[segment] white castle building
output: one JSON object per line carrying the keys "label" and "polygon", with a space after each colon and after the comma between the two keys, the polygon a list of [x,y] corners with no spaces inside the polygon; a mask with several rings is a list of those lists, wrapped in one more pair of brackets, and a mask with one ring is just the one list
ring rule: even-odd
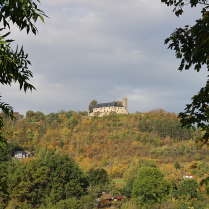
{"label": "white castle building", "polygon": [[128,114],[127,105],[127,99],[125,96],[122,100],[122,101],[115,102],[103,103],[96,104],[93,108],[93,112],[89,113],[88,116],[96,116],[101,117],[105,115],[109,115],[109,113],[114,112],[112,113],[121,114]]}

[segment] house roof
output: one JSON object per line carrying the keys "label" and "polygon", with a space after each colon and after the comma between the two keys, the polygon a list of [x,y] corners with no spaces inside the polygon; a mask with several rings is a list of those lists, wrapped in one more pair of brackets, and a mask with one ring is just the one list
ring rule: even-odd
{"label": "house roof", "polygon": [[111,194],[102,194],[101,198],[104,199],[114,198],[113,197],[113,195]]}
{"label": "house roof", "polygon": [[107,103],[100,103],[95,105],[94,108],[105,107],[109,107],[113,106],[118,107],[124,107],[122,105],[118,105],[117,102],[111,102]]}

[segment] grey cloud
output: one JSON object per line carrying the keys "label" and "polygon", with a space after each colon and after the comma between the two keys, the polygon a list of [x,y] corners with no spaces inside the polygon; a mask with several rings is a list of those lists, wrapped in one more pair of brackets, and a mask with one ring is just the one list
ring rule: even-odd
{"label": "grey cloud", "polygon": [[192,71],[179,73],[177,69],[179,62],[172,51],[168,50],[164,44],[164,39],[171,34],[174,29],[185,24],[192,24],[199,15],[198,8],[192,11],[188,10],[183,17],[178,18],[172,13],[172,9],[155,0],[133,0],[129,1],[115,0],[88,1],[80,0],[64,0],[56,1],[46,0],[42,2],[41,7],[50,18],[45,20],[45,24],[38,22],[39,36],[27,35],[23,32],[18,32],[17,28],[12,27],[12,35],[18,44],[23,44],[25,49],[29,54],[29,58],[33,64],[31,68],[34,74],[32,82],[37,88],[36,92],[26,94],[19,92],[17,86],[1,88],[3,99],[14,107],[16,111],[23,113],[31,109],[35,111],[39,110],[46,113],[58,111],[62,109],[69,110],[87,110],[90,100],[95,99],[99,102],[107,102],[120,99],[124,96],[128,97],[129,112],[146,111],[157,108],[161,108],[176,113],[183,110],[186,103],[190,102],[190,98],[206,83],[206,72],[196,73]]}

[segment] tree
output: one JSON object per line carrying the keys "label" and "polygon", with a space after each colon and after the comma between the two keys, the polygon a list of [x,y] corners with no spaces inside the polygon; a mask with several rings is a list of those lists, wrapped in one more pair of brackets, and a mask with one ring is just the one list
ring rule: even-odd
{"label": "tree", "polygon": [[82,209],[82,207],[79,200],[78,200],[74,197],[64,200],[61,200],[55,204],[49,203],[51,204],[45,205],[43,205],[39,208],[42,209]]}
{"label": "tree", "polygon": [[101,185],[109,182],[109,178],[106,170],[101,168],[93,169],[95,168],[90,168],[88,172],[87,173],[88,180],[90,184],[91,185],[96,186],[101,184]]}
{"label": "tree", "polygon": [[176,162],[175,161],[174,166],[176,169],[181,169],[181,167],[179,163],[180,162]]}
{"label": "tree", "polygon": [[[60,155],[58,153],[46,148],[42,148],[38,154],[37,158],[30,158],[14,162],[13,161],[11,165],[7,166],[7,175],[4,174],[5,172],[1,175],[7,177],[7,183],[8,187],[5,195],[9,194],[9,199],[16,199],[19,203],[26,202],[32,206],[40,206],[40,204],[45,205],[45,206],[51,203],[56,203],[62,200],[66,200],[74,197],[79,198],[87,193],[87,188],[89,184],[85,174],[73,160],[73,159],[64,154]],[[0,169],[2,166],[0,163]],[[0,197],[1,199],[1,192]]]}
{"label": "tree", "polygon": [[[209,70],[209,49],[208,51],[209,43],[209,10],[208,12],[209,4],[208,0],[188,0],[190,1],[182,0],[160,0],[168,6],[174,6],[173,10],[176,16],[179,16],[183,14],[184,10],[183,10],[186,5],[190,5],[192,7],[196,7],[197,5],[201,5],[201,13],[202,17],[196,21],[196,23],[192,26],[187,25],[183,28],[178,28],[172,33],[170,37],[165,40],[165,44],[169,44],[168,48],[173,49],[176,53],[177,59],[181,59],[181,63],[178,69],[181,71],[190,69],[193,65],[195,71],[199,72],[203,65]],[[209,145],[208,138],[209,140],[209,123],[208,125],[209,111],[208,107],[209,101],[209,80],[208,80],[205,87],[201,88],[198,94],[192,98],[192,103],[186,105],[185,112],[179,113],[179,117],[181,122],[183,126],[190,128],[197,123],[197,127],[202,129],[205,133],[203,137],[198,140],[204,145],[205,144]]]}
{"label": "tree", "polygon": [[126,183],[126,185],[121,189],[122,194],[130,198],[133,187],[133,184],[137,177],[138,170],[142,167],[148,166],[151,167],[156,167],[156,162],[154,160],[146,159],[139,159],[141,160],[137,160],[133,161],[129,168],[125,171],[123,175],[123,179]]}
{"label": "tree", "polygon": [[170,189],[170,185],[164,178],[164,176],[158,168],[152,167],[143,167],[138,171],[137,176],[135,181],[134,181],[132,193],[132,197],[139,198],[141,198],[140,199],[142,203],[146,203],[151,205],[155,203],[160,203],[165,199],[166,199],[169,193]]}
{"label": "tree", "polygon": [[179,182],[178,186],[178,190],[177,195],[179,197],[183,197],[185,198],[188,194],[189,196],[189,198],[196,198],[200,199],[201,197],[201,193],[197,190],[199,189],[197,181],[193,179],[186,179],[184,180],[180,182]]}
{"label": "tree", "polygon": [[73,114],[74,111],[73,110],[69,110],[69,111],[65,113],[65,117],[69,119]]}
{"label": "tree", "polygon": [[89,105],[89,111],[90,113],[93,112],[93,108],[98,102],[96,100],[92,100]]}
{"label": "tree", "polygon": [[88,116],[88,111],[78,111],[78,115],[79,114],[83,116]]}
{"label": "tree", "polygon": [[[26,29],[27,34],[31,32],[36,35],[37,31],[38,31],[34,23],[40,18],[44,22],[43,16],[47,17],[43,11],[39,9],[33,0],[15,0],[17,1],[2,0],[0,4],[0,10],[1,8],[0,17],[0,22],[3,26],[0,29],[1,32],[0,37],[0,83],[3,85],[10,85],[14,82],[18,82],[20,90],[22,89],[26,92],[28,90],[32,90],[36,88],[28,82],[31,77],[33,77],[32,71],[28,70],[28,65],[32,65],[28,59],[28,54],[25,54],[22,46],[19,50],[18,45],[15,51],[11,48],[10,43],[14,41],[6,37],[11,33],[10,28],[11,23],[15,24],[20,30]],[[0,108],[5,114],[13,119],[13,108],[8,104],[4,102],[0,101]],[[0,116],[0,130],[3,126],[3,120]],[[6,142],[0,134],[0,143]],[[4,30],[10,31],[6,33],[3,33]],[[40,2],[39,0],[36,1]],[[0,99],[1,101],[1,94]]]}
{"label": "tree", "polygon": [[3,161],[4,162],[12,160],[12,157],[13,153],[17,147],[17,145],[11,142],[10,143],[4,144],[2,145],[0,155],[0,165]]}

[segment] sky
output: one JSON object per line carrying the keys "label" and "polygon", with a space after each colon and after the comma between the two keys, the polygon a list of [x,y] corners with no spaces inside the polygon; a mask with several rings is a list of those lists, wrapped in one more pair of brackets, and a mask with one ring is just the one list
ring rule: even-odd
{"label": "sky", "polygon": [[38,29],[38,35],[28,34],[24,30],[20,32],[16,26],[12,26],[10,37],[16,41],[11,44],[13,48],[24,45],[24,51],[28,53],[32,65],[28,67],[33,73],[33,78],[29,81],[36,87],[35,91],[25,93],[19,90],[19,86],[15,83],[10,86],[1,86],[0,92],[3,101],[11,105],[15,111],[25,115],[28,110],[40,111],[46,114],[63,110],[88,111],[88,106],[94,98],[98,103],[102,103],[122,100],[125,95],[128,99],[128,113],[145,112],[160,108],[166,111],[178,113],[184,110],[186,104],[191,103],[191,99],[207,82],[207,72],[204,68],[198,73],[192,69],[180,72],[178,68],[180,61],[176,59],[175,52],[167,48],[164,41],[176,28],[194,24],[196,19],[201,17],[200,8],[186,8],[184,14],[178,18],[172,11],[173,7],[168,7],[159,0],[78,0],[42,0],[41,4],[37,3],[39,8],[44,11],[49,18],[45,18],[45,23],[38,21],[36,25]]}

